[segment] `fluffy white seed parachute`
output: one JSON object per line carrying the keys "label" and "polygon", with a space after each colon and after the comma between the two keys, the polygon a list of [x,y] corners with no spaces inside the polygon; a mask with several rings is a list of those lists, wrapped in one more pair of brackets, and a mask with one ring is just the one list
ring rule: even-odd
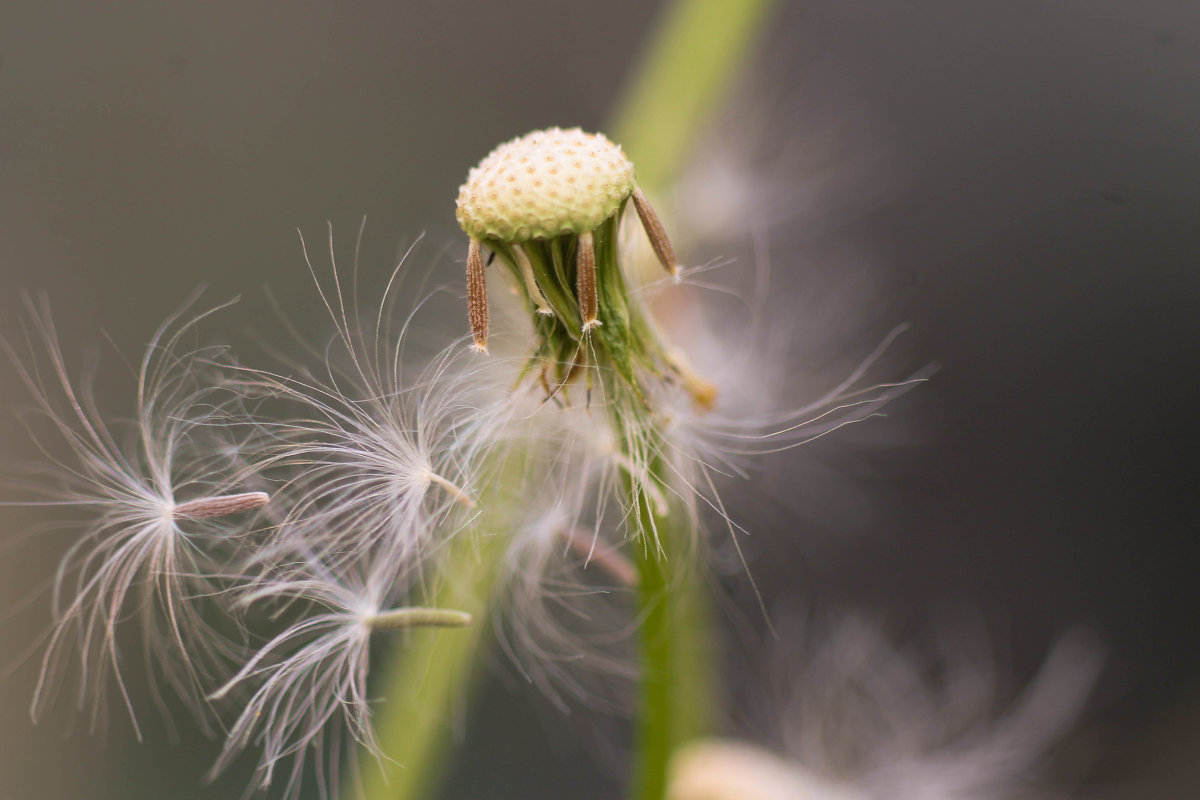
{"label": "fluffy white seed parachute", "polygon": [[[497,391],[496,365],[471,361],[459,346],[446,348],[411,372],[406,348],[412,317],[394,334],[386,322],[390,298],[386,291],[370,316],[359,315],[357,299],[344,295],[330,237],[333,288],[326,289],[309,261],[315,285],[336,332],[328,345],[308,348],[322,360],[319,374],[288,364],[288,373],[241,369],[239,386],[248,393],[281,402],[282,421],[255,421],[268,445],[257,469],[285,484],[280,490],[287,510],[275,529],[272,543],[258,551],[257,562],[267,565],[301,549],[313,552],[331,565],[348,568],[363,560],[389,559],[393,574],[406,573],[433,555],[475,516],[482,455],[504,433],[507,391]],[[403,259],[388,286],[404,266]]]}
{"label": "fluffy white seed parachute", "polygon": [[203,725],[207,717],[204,695],[240,650],[206,619],[200,605],[220,588],[221,560],[231,552],[233,538],[247,526],[247,512],[268,502],[266,493],[245,490],[238,484],[223,434],[221,403],[200,375],[204,362],[219,356],[217,349],[184,349],[190,332],[211,311],[185,317],[195,298],[158,328],[138,367],[135,414],[127,421],[107,423],[86,380],[79,386],[70,377],[46,299],[27,299],[29,355],[23,359],[9,343],[0,341],[37,405],[27,424],[48,461],[21,467],[22,480],[9,481],[38,499],[27,503],[60,508],[67,519],[57,525],[73,538],[52,583],[53,622],[33,703],[35,719],[51,704],[73,664],[79,675],[74,702],[89,713],[93,729],[103,718],[110,674],[137,729],[133,706],[123,673],[129,656],[118,647],[118,627],[130,617],[140,623],[150,691],[169,725],[161,681],[194,710]]}
{"label": "fluffy white seed parachute", "polygon": [[247,746],[256,745],[260,753],[254,781],[256,787],[282,786],[282,797],[293,800],[299,796],[308,759],[314,758],[319,796],[336,797],[342,758],[348,755],[355,770],[355,742],[376,758],[383,758],[373,733],[367,684],[372,633],[420,625],[457,626],[470,623],[469,615],[450,610],[399,607],[408,588],[407,576],[396,576],[388,559],[367,559],[351,564],[330,565],[311,552],[295,552],[290,565],[282,565],[242,589],[241,605],[251,608],[265,607],[274,615],[287,615],[295,619],[262,645],[224,686],[212,695],[214,701],[224,700],[248,686],[250,694],[227,736],[225,748],[209,777],[221,772]]}

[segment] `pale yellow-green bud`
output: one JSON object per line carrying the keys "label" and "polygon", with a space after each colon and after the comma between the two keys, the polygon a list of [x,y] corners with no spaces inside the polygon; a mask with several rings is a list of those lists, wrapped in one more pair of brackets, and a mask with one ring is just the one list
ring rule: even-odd
{"label": "pale yellow-green bud", "polygon": [[457,220],[470,237],[483,241],[490,238],[513,242],[590,232],[619,209],[621,203],[635,191],[634,167],[619,147],[602,135],[586,133],[578,128],[564,130],[557,127],[533,132],[501,144],[471,170],[457,197]]}

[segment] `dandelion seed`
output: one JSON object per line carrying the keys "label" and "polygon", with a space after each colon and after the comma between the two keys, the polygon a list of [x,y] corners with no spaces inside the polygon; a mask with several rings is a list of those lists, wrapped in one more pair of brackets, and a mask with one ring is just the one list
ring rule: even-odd
{"label": "dandelion seed", "polygon": [[[534,303],[537,313],[548,316],[554,313],[537,282],[530,259],[523,245],[516,243],[512,247],[513,254],[517,262],[524,285],[525,291]],[[486,331],[486,319],[481,327]],[[472,331],[478,330],[472,322]],[[482,296],[486,297],[486,291]]]}
{"label": "dandelion seed", "polygon": [[502,420],[487,420],[487,408],[502,416],[506,407],[496,402],[489,365],[465,359],[456,347],[445,350],[409,380],[402,354],[405,332],[392,338],[382,324],[385,294],[373,319],[363,324],[356,300],[343,296],[336,263],[332,265],[335,288],[328,294],[316,283],[335,328],[334,346],[310,348],[323,354],[325,375],[292,377],[259,370],[242,369],[239,384],[246,393],[266,395],[291,406],[295,419],[259,424],[271,445],[259,468],[286,481],[288,512],[275,528],[272,547],[259,552],[260,563],[270,564],[276,550],[287,553],[306,547],[330,563],[346,565],[387,551],[397,574],[424,560],[437,535],[442,543],[469,521],[476,508],[475,473],[489,430],[502,425]]}
{"label": "dandelion seed", "polygon": [[[221,588],[211,576],[224,573],[219,560],[247,523],[243,514],[267,503],[264,492],[234,492],[239,479],[228,472],[216,446],[221,428],[221,402],[197,375],[203,361],[218,354],[214,349],[182,351],[184,338],[209,311],[185,321],[182,310],[167,320],[154,335],[138,370],[136,416],[127,424],[106,424],[87,385],[77,389],[69,376],[47,301],[26,299],[32,330],[43,352],[26,364],[9,344],[0,340],[49,426],[66,445],[67,456],[51,456],[56,447],[38,439],[51,464],[28,466],[22,487],[77,517],[61,525],[75,536],[60,566],[53,587],[54,621],[33,702],[35,719],[53,699],[74,652],[80,677],[74,700],[80,709],[89,709],[93,730],[103,715],[108,678],[111,673],[140,738],[132,700],[122,673],[126,661],[116,642],[118,625],[127,617],[140,618],[147,668],[198,713],[202,725],[206,725],[205,691],[239,649],[207,621],[196,605]],[[165,710],[165,700],[156,682],[149,686],[156,705]]]}
{"label": "dandelion seed", "polygon": [[582,331],[586,333],[601,323],[597,318],[598,308],[596,278],[596,270],[594,241],[591,232],[584,232],[579,236],[576,266],[577,276],[577,292],[580,314],[583,321]]}
{"label": "dandelion seed", "polygon": [[576,469],[552,477],[528,506],[529,511],[515,529],[503,563],[500,606],[505,610],[496,625],[502,647],[523,676],[564,712],[569,709],[568,699],[594,707],[616,709],[621,682],[635,677],[615,645],[625,641],[631,632],[630,622],[619,611],[621,605],[614,596],[636,587],[637,575],[631,564],[597,527],[583,528],[578,520],[583,511],[575,504],[592,502],[595,498],[572,487],[589,488]]}
{"label": "dandelion seed", "polygon": [[281,797],[292,800],[299,796],[308,759],[315,760],[318,794],[324,798],[336,796],[343,752],[354,742],[378,759],[383,759],[371,726],[371,702],[367,690],[372,634],[417,627],[461,627],[472,622],[468,613],[449,609],[398,606],[407,590],[404,578],[391,573],[388,560],[366,561],[342,568],[323,562],[307,553],[295,553],[293,563],[301,566],[266,575],[243,589],[242,605],[249,607],[303,608],[297,619],[263,645],[226,684],[211,695],[214,701],[223,701],[247,686],[251,693],[228,734],[224,750],[210,772],[210,780],[226,768],[242,750],[254,744],[261,750],[252,788],[281,787]]}
{"label": "dandelion seed", "polygon": [[652,248],[661,265],[665,268],[677,282],[680,277],[680,268],[676,261],[673,249],[667,236],[664,226],[640,189],[636,189],[631,195],[638,215],[649,239]]}
{"label": "dandelion seed", "polygon": [[479,242],[472,238],[469,247],[467,271],[468,285],[469,320],[474,339],[474,348],[485,353],[487,349],[488,315],[486,274],[481,254]]}
{"label": "dandelion seed", "polygon": [[235,494],[195,499],[174,507],[172,513],[176,520],[197,519],[207,519],[227,516],[259,508],[267,504],[271,498],[267,492],[245,492]]}

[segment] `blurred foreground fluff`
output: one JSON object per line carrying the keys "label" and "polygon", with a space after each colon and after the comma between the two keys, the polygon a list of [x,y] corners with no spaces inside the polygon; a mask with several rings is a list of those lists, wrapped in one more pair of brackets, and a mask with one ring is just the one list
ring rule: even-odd
{"label": "blurred foreground fluff", "polygon": [[[716,701],[703,677],[717,668],[707,636],[704,519],[713,517],[734,548],[743,531],[725,512],[717,482],[747,474],[752,456],[794,446],[873,416],[881,405],[921,381],[873,382],[865,378],[880,353],[871,354],[836,387],[800,406],[779,411],[750,337],[755,325],[700,326],[701,314],[651,310],[695,273],[678,265],[664,226],[636,184],[633,166],[615,144],[598,134],[553,128],[513,139],[484,159],[460,190],[458,220],[468,235],[467,293],[471,348],[458,339],[426,359],[407,344],[421,324],[416,310],[396,327],[391,294],[403,261],[376,302],[362,308],[333,260],[329,276],[308,265],[335,335],[271,370],[239,365],[222,350],[187,345],[205,314],[170,319],[152,340],[140,369],[136,410],[126,433],[112,433],[86,389],[73,384],[44,303],[31,305],[32,356],[8,348],[44,416],[68,448],[24,487],[77,514],[76,532],[54,585],[54,624],[34,708],[49,702],[70,663],[79,674],[75,698],[98,721],[111,676],[132,717],[136,710],[120,674],[130,655],[118,646],[118,627],[138,624],[158,706],[169,716],[163,690],[181,697],[207,731],[223,731],[227,743],[214,774],[248,750],[258,755],[253,785],[295,799],[310,774],[322,798],[362,793],[355,756],[361,748],[386,772],[395,747],[377,737],[374,717],[398,712],[367,683],[386,643],[400,665],[415,645],[414,629],[493,625],[518,668],[558,704],[624,695],[603,685],[638,681],[632,795],[647,800],[666,796],[671,754],[712,727],[694,711]],[[1026,700],[993,730],[971,733],[958,760],[900,751],[863,756],[860,771],[874,788],[816,795],[720,790],[721,780],[693,776],[727,763],[748,785],[801,785],[802,766],[738,746],[681,751],[673,797],[992,797],[971,781],[943,776],[969,762],[982,774],[1004,773],[1013,744],[1035,751],[1063,725],[1041,724],[1027,707],[1063,681],[1057,653]],[[630,202],[663,273],[644,275],[629,266],[636,232],[620,224]],[[896,742],[865,728],[856,749],[897,748],[913,730],[895,730]],[[509,292],[487,292],[488,252],[507,273]],[[818,731],[832,710],[810,700],[805,701],[801,724]],[[920,696],[892,696],[894,683],[881,689],[880,714]],[[940,782],[950,788],[932,794],[877,788]],[[932,696],[918,711],[933,719],[947,711]],[[828,680],[847,679],[857,663],[819,673]],[[443,600],[482,594],[480,608]],[[854,675],[866,685],[885,674],[873,668]],[[431,735],[400,720],[401,736]],[[489,351],[493,309],[502,321]],[[479,660],[476,649],[463,647],[457,658]],[[811,747],[792,755],[811,765]],[[702,377],[693,364],[718,365]]]}
{"label": "blurred foreground fluff", "polygon": [[803,653],[776,653],[776,667],[790,671],[777,686],[759,690],[766,695],[761,719],[751,721],[760,742],[712,739],[695,741],[679,751],[674,762],[670,800],[990,800],[1059,796],[1039,785],[1039,774],[1054,750],[1075,728],[1100,667],[1097,643],[1084,631],[1073,631],[1058,641],[1032,681],[1011,700],[1001,688],[995,665],[973,650],[970,635],[945,636],[930,649],[899,646],[887,639],[873,623],[853,615],[834,622],[799,644]]}

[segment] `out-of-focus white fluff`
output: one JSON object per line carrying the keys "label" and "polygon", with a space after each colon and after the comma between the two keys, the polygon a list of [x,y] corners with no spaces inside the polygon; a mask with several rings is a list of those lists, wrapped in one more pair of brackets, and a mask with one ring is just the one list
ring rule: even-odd
{"label": "out-of-focus white fluff", "polygon": [[[1084,632],[1069,632],[1056,643],[1035,677],[1019,695],[1005,703],[992,663],[971,655],[970,642],[946,638],[931,655],[899,648],[861,617],[848,617],[822,633],[806,638],[806,655],[798,665],[788,656],[793,678],[780,687],[767,708],[770,749],[735,742],[706,744],[703,751],[718,758],[682,752],[672,800],[719,800],[755,797],[749,789],[764,780],[793,788],[777,796],[783,800],[1005,800],[1016,797],[1055,796],[1038,784],[1055,746],[1075,728],[1098,675],[1101,661],[1097,645]],[[719,764],[726,794],[701,792],[696,780]]]}

